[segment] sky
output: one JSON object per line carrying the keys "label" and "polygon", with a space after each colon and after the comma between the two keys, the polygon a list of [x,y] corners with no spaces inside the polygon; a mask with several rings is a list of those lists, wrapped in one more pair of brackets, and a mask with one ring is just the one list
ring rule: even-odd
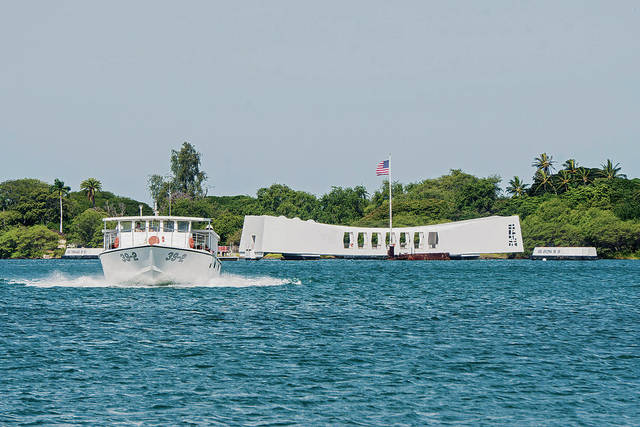
{"label": "sky", "polygon": [[574,157],[580,165],[597,167],[609,157],[630,177],[640,177],[640,2],[634,1],[355,1],[108,1],[59,1],[4,2],[0,16],[0,181],[31,176],[49,182],[59,177],[75,191],[88,176],[101,180],[103,189],[149,202],[146,180],[150,174],[169,174],[169,152],[188,140],[201,154],[210,195],[254,194],[258,188],[280,183],[319,195],[336,186],[364,185],[373,193],[383,180],[375,175],[375,165],[391,153],[393,181],[412,182],[438,177],[455,168],[480,176],[500,175],[504,185],[514,174],[531,183],[533,158],[544,151],[560,162]]}

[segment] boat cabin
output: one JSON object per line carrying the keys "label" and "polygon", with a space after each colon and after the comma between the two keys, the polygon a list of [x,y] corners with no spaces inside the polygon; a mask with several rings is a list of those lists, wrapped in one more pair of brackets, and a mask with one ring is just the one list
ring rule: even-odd
{"label": "boat cabin", "polygon": [[203,218],[168,216],[132,216],[130,217],[116,217],[104,218],[104,250],[136,247],[150,245],[155,245],[167,247],[198,250],[213,253],[217,248],[219,237],[211,227],[211,219]]}

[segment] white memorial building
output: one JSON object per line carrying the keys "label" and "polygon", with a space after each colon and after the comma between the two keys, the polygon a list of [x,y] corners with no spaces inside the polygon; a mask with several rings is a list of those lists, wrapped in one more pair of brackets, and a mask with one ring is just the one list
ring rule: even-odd
{"label": "white memorial building", "polygon": [[523,245],[519,216],[496,216],[432,225],[408,227],[394,227],[392,233],[386,228],[372,228],[323,224],[310,220],[291,219],[281,216],[245,216],[239,251],[246,259],[258,259],[269,253],[283,254],[285,258],[295,259],[316,258],[324,255],[348,258],[365,258],[386,257],[390,241],[394,245],[395,255],[445,253],[453,257],[471,257],[487,253],[523,253]]}

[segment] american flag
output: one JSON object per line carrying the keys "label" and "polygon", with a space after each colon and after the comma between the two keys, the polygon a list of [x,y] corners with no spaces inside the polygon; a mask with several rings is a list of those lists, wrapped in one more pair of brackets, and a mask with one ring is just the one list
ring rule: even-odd
{"label": "american flag", "polygon": [[377,176],[384,175],[389,175],[389,160],[384,160],[377,164],[376,170],[376,174]]}

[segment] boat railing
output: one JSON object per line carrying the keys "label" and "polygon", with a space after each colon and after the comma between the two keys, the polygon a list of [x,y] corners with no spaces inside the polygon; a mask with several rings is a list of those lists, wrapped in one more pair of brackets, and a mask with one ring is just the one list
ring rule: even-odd
{"label": "boat railing", "polygon": [[110,249],[114,249],[118,247],[119,243],[118,234],[117,230],[105,230],[104,235],[104,248],[105,250]]}
{"label": "boat railing", "polygon": [[199,250],[212,251],[211,247],[213,246],[211,242],[212,233],[208,231],[204,230],[198,230],[192,232],[193,248]]}
{"label": "boat railing", "polygon": [[216,238],[212,230],[192,230],[189,232],[176,231],[175,229],[154,229],[150,227],[147,229],[107,229],[103,230],[104,236],[104,241],[103,245],[105,250],[126,247],[131,247],[137,245],[156,244],[189,248],[210,252],[216,248],[218,243]]}

